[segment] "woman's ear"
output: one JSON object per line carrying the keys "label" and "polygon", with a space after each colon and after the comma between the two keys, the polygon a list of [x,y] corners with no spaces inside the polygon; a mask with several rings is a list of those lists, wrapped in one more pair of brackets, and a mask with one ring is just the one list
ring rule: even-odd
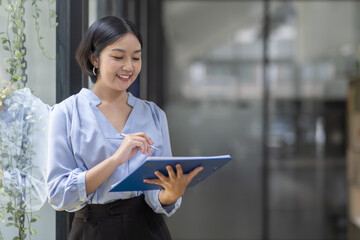
{"label": "woman's ear", "polygon": [[98,65],[98,58],[94,57],[92,52],[90,52],[88,57],[90,61],[95,68],[96,68],[100,67]]}

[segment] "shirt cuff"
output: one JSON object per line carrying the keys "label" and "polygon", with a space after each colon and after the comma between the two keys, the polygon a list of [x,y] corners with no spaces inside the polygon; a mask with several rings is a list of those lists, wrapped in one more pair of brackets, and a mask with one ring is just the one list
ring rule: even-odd
{"label": "shirt cuff", "polygon": [[159,200],[159,194],[160,190],[154,190],[150,191],[147,191],[147,193],[145,193],[145,199],[152,208],[153,208],[154,212],[159,213],[165,214],[168,217],[172,216],[180,206],[181,204],[182,198],[180,197],[174,204],[166,206],[162,206]]}
{"label": "shirt cuff", "polygon": [[86,202],[88,200],[88,196],[86,194],[86,187],[85,178],[87,171],[86,171],[79,173],[79,174],[77,178],[77,187],[80,201],[82,202]]}

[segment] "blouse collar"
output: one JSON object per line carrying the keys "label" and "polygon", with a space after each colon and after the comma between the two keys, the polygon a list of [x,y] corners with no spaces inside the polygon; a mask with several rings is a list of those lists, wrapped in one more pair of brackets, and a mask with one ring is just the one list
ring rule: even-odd
{"label": "blouse collar", "polygon": [[[89,101],[95,106],[99,105],[101,102],[101,101],[96,94],[89,89],[85,88],[82,88],[79,94],[82,95],[86,96]],[[132,107],[134,107],[136,102],[136,97],[135,97],[129,92],[127,92],[128,96],[127,104],[128,104]]]}

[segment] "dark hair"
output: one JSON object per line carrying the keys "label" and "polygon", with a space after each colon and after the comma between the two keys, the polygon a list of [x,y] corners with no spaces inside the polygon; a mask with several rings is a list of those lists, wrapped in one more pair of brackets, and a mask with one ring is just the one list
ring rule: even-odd
{"label": "dark hair", "polygon": [[135,35],[139,41],[142,48],[142,39],[140,34],[137,30],[132,22],[126,19],[120,17],[112,16],[107,16],[99,19],[92,24],[89,28],[81,41],[79,46],[76,52],[76,59],[81,68],[87,75],[91,77],[92,82],[95,83],[97,79],[97,76],[93,74],[93,65],[89,58],[91,52],[95,59],[99,57],[102,50],[109,45],[115,42],[120,38],[127,33],[131,33]]}

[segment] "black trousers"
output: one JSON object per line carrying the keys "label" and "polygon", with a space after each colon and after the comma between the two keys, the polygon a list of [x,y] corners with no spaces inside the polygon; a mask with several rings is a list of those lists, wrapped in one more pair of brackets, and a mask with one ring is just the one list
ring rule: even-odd
{"label": "black trousers", "polygon": [[171,240],[171,236],[162,215],[154,212],[146,203],[142,194],[141,196],[124,200],[120,200],[107,204],[90,204],[75,213],[75,217],[73,221],[68,240],[142,240]]}

